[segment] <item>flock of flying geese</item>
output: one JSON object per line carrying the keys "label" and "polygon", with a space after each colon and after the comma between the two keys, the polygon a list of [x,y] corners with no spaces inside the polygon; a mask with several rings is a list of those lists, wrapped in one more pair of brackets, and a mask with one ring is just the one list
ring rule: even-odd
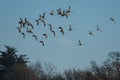
{"label": "flock of flying geese", "polygon": [[[27,18],[22,19],[21,17],[19,21],[18,20],[19,27],[17,27],[18,31],[23,37],[24,39],[26,35],[26,33],[32,34],[32,37],[35,38],[36,41],[38,41],[38,38],[36,34],[34,34],[33,29],[35,28],[33,24],[29,21],[28,22]],[[55,30],[54,32],[52,24],[47,24],[46,21],[46,14],[44,11],[43,14],[40,14],[38,19],[35,19],[36,25],[39,26],[41,24],[43,24],[44,27],[49,26],[49,28],[50,32],[53,34],[54,38],[56,35]],[[52,16],[55,15],[59,15],[59,16],[68,18],[70,16],[71,10],[71,6],[70,6],[65,10],[63,10],[60,8],[55,11],[53,10],[48,14]],[[64,31],[63,27],[59,26],[58,28],[62,35],[64,35]],[[42,46],[46,45],[44,44],[46,43],[42,40],[40,40],[39,43],[41,43]],[[43,37],[47,39],[48,35],[45,33],[43,33]],[[71,25],[69,25],[69,31],[72,31],[73,30]],[[25,29],[25,32],[23,32],[23,29]]]}
{"label": "flock of flying geese", "polygon": [[[26,35],[26,33],[27,33],[31,34],[33,38],[37,41],[38,41],[38,38],[36,34],[34,34],[33,29],[35,28],[33,24],[29,21],[28,22],[27,18],[22,19],[21,17],[19,21],[18,20],[19,27],[17,27],[18,31],[23,37],[24,39]],[[46,14],[44,11],[43,14],[40,14],[38,19],[34,20],[35,21],[37,26],[40,26],[38,25],[43,24],[44,27],[48,26],[50,31],[53,35],[55,38],[56,34],[56,33],[53,29],[53,28],[52,24],[47,24],[46,21]],[[55,11],[53,10],[48,14],[52,16],[54,15],[58,15],[59,16],[68,18],[69,17],[71,12],[73,12],[71,10],[71,6],[70,6],[65,10],[63,10],[60,8]],[[60,33],[64,36],[64,28],[60,26],[58,28]],[[102,29],[98,26],[100,25],[96,25],[96,29],[98,32],[102,32]],[[40,40],[39,42],[43,47],[45,44],[46,43],[42,40]],[[69,31],[73,31],[74,30],[70,24],[68,30]],[[78,40],[78,45],[81,46],[84,44],[80,41],[82,40]],[[94,33],[91,31],[89,31],[88,34],[92,36],[94,36]],[[110,20],[114,23],[116,23],[114,19],[115,18],[110,17]],[[48,35],[45,33],[43,33],[43,37],[47,39]],[[24,28],[26,32],[21,31],[23,30]]]}

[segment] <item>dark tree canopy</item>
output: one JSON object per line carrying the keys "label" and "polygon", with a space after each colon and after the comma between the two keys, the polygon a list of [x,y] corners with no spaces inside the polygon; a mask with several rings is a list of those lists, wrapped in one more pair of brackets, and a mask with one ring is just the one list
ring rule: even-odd
{"label": "dark tree canopy", "polygon": [[74,69],[70,69],[66,70],[62,73],[58,72],[56,72],[56,67],[50,63],[47,64],[47,63],[43,66],[39,61],[34,64],[29,65],[29,66],[27,65],[28,59],[27,57],[26,59],[26,55],[17,55],[16,52],[17,52],[16,48],[8,46],[5,45],[6,50],[4,51],[0,51],[0,80],[120,80],[120,52],[110,52],[108,56],[108,59],[105,60],[102,65],[99,65],[95,62],[97,61],[91,61],[91,66],[90,68],[86,70]]}
{"label": "dark tree canopy", "polygon": [[[9,45],[5,45],[6,50],[4,51],[0,50],[0,77],[10,69],[13,65],[18,64],[26,65],[28,58],[26,58],[26,55],[17,55],[16,52],[17,52],[16,48],[8,46]],[[1,80],[1,79],[0,78],[0,80]]]}
{"label": "dark tree canopy", "polygon": [[16,52],[17,52],[16,48],[5,45],[6,51],[0,51],[0,65],[2,65],[6,67],[7,68],[8,68],[14,64],[17,63],[22,64],[26,64],[28,59],[27,57],[26,59],[26,55],[17,55]]}

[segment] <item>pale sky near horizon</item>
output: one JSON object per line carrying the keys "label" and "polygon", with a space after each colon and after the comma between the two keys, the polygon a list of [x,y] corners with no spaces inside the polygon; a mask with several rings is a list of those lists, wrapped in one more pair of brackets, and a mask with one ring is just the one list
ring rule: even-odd
{"label": "pale sky near horizon", "polygon": [[[9,45],[14,47],[17,48],[19,54],[25,54],[29,57],[31,62],[39,61],[44,62],[49,62],[54,64],[58,69],[58,70],[62,70],[70,68],[77,68],[84,69],[91,66],[90,65],[91,60],[95,60],[98,63],[102,63],[107,57],[108,59],[108,53],[112,51],[120,51],[120,9],[119,11],[120,5],[120,0],[0,0],[0,49],[4,50],[4,45]],[[26,34],[26,38],[22,38],[22,35],[17,32],[19,31],[15,28],[19,26],[18,23],[20,17],[24,19],[25,17],[33,24],[35,28],[33,31],[35,34],[39,35],[39,40],[43,40],[45,41],[45,45],[44,47],[40,45],[38,41],[35,41],[33,37],[29,34]],[[41,15],[44,11],[46,14],[46,20],[47,24],[52,23],[50,24],[54,25],[54,29],[56,32],[56,37],[53,36],[50,32],[48,26],[44,27],[41,23],[38,27],[35,21],[39,16],[40,13]],[[66,10],[69,6],[70,4],[71,8],[71,12],[72,11],[68,19],[65,18],[58,15],[52,16],[48,14],[53,10],[55,11],[60,8],[63,10],[65,9]],[[62,26],[64,29],[65,33],[64,37],[59,31],[58,26]],[[99,25],[102,30],[102,32],[97,32],[96,27],[96,25]],[[44,38],[41,33],[47,33],[48,35],[48,39],[44,39]],[[69,25],[72,25],[74,30],[70,32],[68,30]],[[113,23],[110,19],[111,16],[115,19],[116,23]],[[90,31],[92,31],[94,35],[93,37],[87,33]],[[78,45],[78,39],[79,40],[84,44],[81,46]]]}

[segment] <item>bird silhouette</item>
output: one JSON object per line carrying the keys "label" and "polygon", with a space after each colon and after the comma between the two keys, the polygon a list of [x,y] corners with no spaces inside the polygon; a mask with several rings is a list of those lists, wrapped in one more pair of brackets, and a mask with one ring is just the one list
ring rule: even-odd
{"label": "bird silhouette", "polygon": [[63,10],[60,15],[61,15],[63,18],[66,14],[65,10]]}
{"label": "bird silhouette", "polygon": [[71,31],[74,30],[71,25],[69,25],[69,29],[67,30]]}
{"label": "bird silhouette", "polygon": [[55,34],[56,35],[54,30],[51,30],[51,31],[53,34],[55,38]]}
{"label": "bird silhouette", "polygon": [[25,20],[25,24],[28,26],[30,26],[30,22],[26,21]]}
{"label": "bird silhouette", "polygon": [[21,17],[19,23],[20,24],[21,24],[23,28],[25,28],[25,24],[26,24],[24,20],[23,21]]}
{"label": "bird silhouette", "polygon": [[21,21],[23,21],[21,17],[20,20]]}
{"label": "bird silhouette", "polygon": [[30,22],[26,19],[28,18],[25,18],[24,21],[25,24],[29,26],[30,26]]}
{"label": "bird silhouette", "polygon": [[27,19],[28,18],[23,19],[25,20],[25,23],[28,22]]}
{"label": "bird silhouette", "polygon": [[70,4],[67,11],[69,11],[70,13],[71,9],[71,7]]}
{"label": "bird silhouette", "polygon": [[43,14],[42,18],[46,19],[45,18],[45,12],[43,12]]}
{"label": "bird silhouette", "polygon": [[60,31],[64,36],[64,30],[62,29]]}
{"label": "bird silhouette", "polygon": [[29,23],[29,25],[30,25],[33,30],[34,28],[33,24]]}
{"label": "bird silhouette", "polygon": [[66,12],[69,16],[71,11],[71,6],[69,4],[68,10],[67,8]]}
{"label": "bird silhouette", "polygon": [[58,27],[60,29],[64,29],[62,27]]}
{"label": "bird silhouette", "polygon": [[24,36],[22,37],[25,38],[25,33],[24,32],[20,33]]}
{"label": "bird silhouette", "polygon": [[95,36],[94,35],[92,31],[89,31],[89,35]]}
{"label": "bird silhouette", "polygon": [[100,25],[96,25],[97,28],[96,29],[97,31],[102,32],[102,31],[99,26]]}
{"label": "bird silhouette", "polygon": [[35,20],[37,24],[38,26],[40,22],[38,19]]}
{"label": "bird silhouette", "polygon": [[48,35],[44,33],[43,36],[47,39],[48,36],[46,36]]}
{"label": "bird silhouette", "polygon": [[17,28],[19,32],[20,33],[21,33],[21,29],[22,28],[18,27]]}
{"label": "bird silhouette", "polygon": [[43,47],[44,45],[44,41],[39,41],[42,45]]}
{"label": "bird silhouette", "polygon": [[110,20],[114,23],[116,23],[115,19],[111,17],[110,16]]}
{"label": "bird silhouette", "polygon": [[33,32],[30,28],[29,30],[27,26],[26,28],[27,29],[26,32],[28,33],[32,33],[33,35]]}
{"label": "bird silhouette", "polygon": [[24,20],[23,22],[22,18],[19,19],[21,20],[17,23],[20,24],[20,28],[25,27]]}
{"label": "bird silhouette", "polygon": [[28,22],[26,23],[28,27],[29,25],[33,30],[34,28],[34,27],[32,23]]}
{"label": "bird silhouette", "polygon": [[42,20],[44,26],[45,28],[46,24],[45,20]]}
{"label": "bird silhouette", "polygon": [[36,41],[38,40],[37,36],[35,34],[31,36],[34,37]]}
{"label": "bird silhouette", "polygon": [[83,45],[79,39],[78,41],[78,45],[82,46]]}
{"label": "bird silhouette", "polygon": [[57,13],[62,17],[66,16],[67,19],[68,17],[68,15],[65,10],[62,10]]}
{"label": "bird silhouette", "polygon": [[53,10],[48,14],[52,15],[56,15],[54,13],[54,10]]}
{"label": "bird silhouette", "polygon": [[50,31],[52,31],[52,25],[50,24],[47,25],[50,27]]}
{"label": "bird silhouette", "polygon": [[60,31],[64,36],[64,29],[61,27],[57,27],[61,30]]}
{"label": "bird silhouette", "polygon": [[60,15],[62,14],[62,11],[60,7],[58,10],[57,8],[57,14]]}
{"label": "bird silhouette", "polygon": [[45,19],[45,13],[44,11],[42,16],[40,13],[39,18],[39,20],[41,20]]}
{"label": "bird silhouette", "polygon": [[69,15],[66,13],[64,13],[64,17],[65,15],[67,19]]}

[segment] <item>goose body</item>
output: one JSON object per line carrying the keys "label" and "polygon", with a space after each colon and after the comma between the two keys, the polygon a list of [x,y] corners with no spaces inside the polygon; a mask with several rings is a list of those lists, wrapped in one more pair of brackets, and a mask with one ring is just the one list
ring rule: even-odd
{"label": "goose body", "polygon": [[48,36],[46,36],[48,35],[44,33],[43,36],[47,39]]}
{"label": "goose body", "polygon": [[34,37],[37,42],[38,39],[36,35],[32,35],[32,37]]}
{"label": "goose body", "polygon": [[54,10],[53,10],[48,14],[52,15],[56,15],[54,13]]}
{"label": "goose body", "polygon": [[50,27],[50,31],[52,31],[52,25],[50,24],[47,25]]}
{"label": "goose body", "polygon": [[56,33],[55,35],[55,31],[52,30],[51,32],[53,33],[53,34],[55,38]]}
{"label": "goose body", "polygon": [[21,33],[21,29],[22,28],[18,27],[17,28],[19,32],[20,33]]}
{"label": "goose body", "polygon": [[115,19],[111,17],[110,16],[110,20],[114,23],[116,23]]}
{"label": "goose body", "polygon": [[44,41],[39,41],[42,45],[43,47],[44,45]]}
{"label": "goose body", "polygon": [[83,45],[79,39],[78,41],[78,45],[82,46]]}
{"label": "goose body", "polygon": [[102,31],[99,26],[100,25],[96,25],[97,28],[96,29],[97,31],[102,32]]}
{"label": "goose body", "polygon": [[92,31],[89,31],[89,35],[95,36],[94,35]]}
{"label": "goose body", "polygon": [[70,25],[69,24],[69,29],[67,30],[72,31],[73,29],[71,25]]}
{"label": "goose body", "polygon": [[22,37],[25,38],[25,33],[24,32],[20,33],[24,36]]}

